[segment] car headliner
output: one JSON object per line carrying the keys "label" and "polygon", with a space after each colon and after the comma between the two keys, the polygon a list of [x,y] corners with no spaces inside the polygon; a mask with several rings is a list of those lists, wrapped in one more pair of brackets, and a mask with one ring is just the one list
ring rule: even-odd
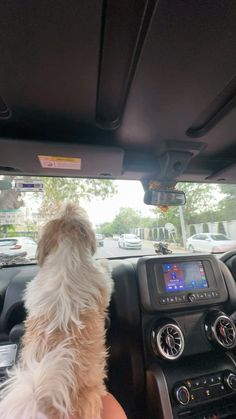
{"label": "car headliner", "polygon": [[[160,166],[160,156],[167,151],[189,152],[191,157],[186,163],[184,169],[175,177],[179,180],[217,182],[236,182],[236,24],[236,5],[234,0],[143,1],[55,0],[27,1],[9,0],[0,2],[0,55],[1,59],[0,74],[0,160],[1,172],[49,175],[85,176],[139,179],[152,173],[158,173]],[[42,154],[51,156],[82,157],[81,171],[42,169],[37,156]]]}

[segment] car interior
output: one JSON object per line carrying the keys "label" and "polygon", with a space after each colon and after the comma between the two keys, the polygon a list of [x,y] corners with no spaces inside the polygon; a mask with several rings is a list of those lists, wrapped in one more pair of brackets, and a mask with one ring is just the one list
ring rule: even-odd
{"label": "car interior", "polygon": [[[226,184],[236,184],[236,5],[234,0],[135,0],[76,0],[26,1],[9,0],[0,2],[0,175],[31,176],[59,176],[107,179],[139,180],[145,186],[151,178],[163,185],[174,184],[180,181]],[[225,253],[218,260],[211,254],[192,253],[110,258],[115,288],[110,307],[107,328],[107,343],[109,352],[107,387],[123,407],[129,419],[171,419],[236,418],[236,250]],[[19,348],[26,315],[22,299],[26,284],[33,279],[39,269],[36,263],[26,265],[8,266],[0,268],[0,353],[10,343]],[[80,169],[53,168],[39,156],[56,156],[82,159]],[[170,275],[178,276],[180,272],[184,273],[186,281],[180,284],[182,291],[170,289]],[[190,292],[186,285],[187,275],[197,271],[197,286]],[[4,380],[5,368],[0,365],[1,376]]]}

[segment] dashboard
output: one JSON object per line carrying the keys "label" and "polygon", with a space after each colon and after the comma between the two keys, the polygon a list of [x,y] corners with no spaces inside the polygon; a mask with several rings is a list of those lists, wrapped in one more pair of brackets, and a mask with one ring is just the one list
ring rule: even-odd
{"label": "dashboard", "polygon": [[[213,256],[200,254],[155,256],[114,260],[110,261],[115,285],[115,289],[110,307],[107,335],[107,344],[110,349],[108,387],[124,407],[129,419],[185,419],[236,418],[236,277],[233,269],[236,264],[236,253],[231,252],[222,262]],[[17,360],[21,338],[24,332],[24,320],[26,316],[22,298],[27,282],[33,280],[39,269],[35,264],[0,268],[0,375],[3,380],[7,369]]]}

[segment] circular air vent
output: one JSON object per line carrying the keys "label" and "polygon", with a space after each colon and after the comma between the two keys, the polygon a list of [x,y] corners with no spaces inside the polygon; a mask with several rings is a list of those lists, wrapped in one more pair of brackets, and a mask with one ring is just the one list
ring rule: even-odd
{"label": "circular air vent", "polygon": [[216,338],[219,344],[224,347],[227,348],[232,348],[235,344],[235,339],[236,335],[235,331],[235,327],[232,321],[226,316],[220,316],[215,323],[214,328],[215,326],[215,332]]}
{"label": "circular air vent", "polygon": [[153,329],[152,334],[152,346],[156,354],[160,356],[165,359],[174,360],[178,359],[181,355],[184,349],[184,338],[181,330],[176,324],[172,323],[167,323],[156,329]]}
{"label": "circular air vent", "polygon": [[214,312],[208,317],[208,321],[206,323],[206,330],[208,338],[223,348],[230,349],[234,347],[236,343],[236,329],[234,324],[232,320],[227,316],[224,313]]}

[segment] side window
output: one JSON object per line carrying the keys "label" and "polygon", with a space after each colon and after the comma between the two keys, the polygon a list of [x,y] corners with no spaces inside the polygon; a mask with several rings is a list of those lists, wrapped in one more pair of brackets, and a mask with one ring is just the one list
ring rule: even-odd
{"label": "side window", "polygon": [[202,240],[206,240],[207,238],[207,236],[202,234],[200,236],[199,234],[199,239]]}
{"label": "side window", "polygon": [[199,240],[200,239],[200,235],[196,235],[192,238],[195,240]]}

